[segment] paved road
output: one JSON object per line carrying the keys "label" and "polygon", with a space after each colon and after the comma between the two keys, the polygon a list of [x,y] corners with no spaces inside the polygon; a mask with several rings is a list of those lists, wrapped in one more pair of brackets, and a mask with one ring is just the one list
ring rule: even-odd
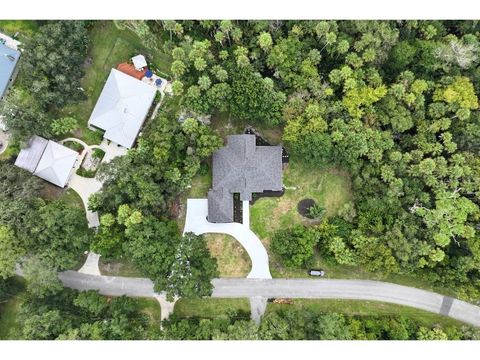
{"label": "paved road", "polygon": [[[292,298],[347,299],[380,301],[409,306],[450,317],[475,326],[480,326],[480,307],[462,301],[424,290],[384,282],[364,280],[305,279],[215,279],[212,297],[225,298],[251,298],[258,297],[269,298],[273,297]],[[103,294],[115,296],[124,295],[143,297],[154,297],[153,284],[149,279],[99,276],[89,275],[71,271],[59,274],[61,279],[65,286],[81,290],[97,289]]]}

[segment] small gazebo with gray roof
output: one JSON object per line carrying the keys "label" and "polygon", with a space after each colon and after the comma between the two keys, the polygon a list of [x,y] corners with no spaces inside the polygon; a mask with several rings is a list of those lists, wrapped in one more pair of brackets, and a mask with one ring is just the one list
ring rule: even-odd
{"label": "small gazebo with gray roof", "polygon": [[267,190],[276,191],[281,191],[283,187],[282,182],[282,146],[256,146],[255,135],[243,135],[232,135],[227,137],[227,146],[220,149],[213,154],[213,171],[212,188],[208,194],[208,221],[218,223],[233,222],[233,193],[239,193],[241,201],[252,201],[252,193],[260,193]]}

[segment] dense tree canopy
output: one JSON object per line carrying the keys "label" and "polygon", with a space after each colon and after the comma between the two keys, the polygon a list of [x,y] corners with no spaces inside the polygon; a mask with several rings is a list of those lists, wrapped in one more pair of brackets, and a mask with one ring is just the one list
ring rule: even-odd
{"label": "dense tree canopy", "polygon": [[89,249],[92,234],[88,227],[83,208],[68,203],[61,199],[46,201],[40,197],[40,191],[44,186],[41,180],[32,176],[26,171],[5,162],[0,162],[0,246],[2,255],[0,255],[0,276],[5,278],[13,275],[16,263],[23,263],[26,268],[26,276],[29,284],[42,286],[43,281],[36,281],[42,277],[50,285],[52,277],[56,278],[57,271],[70,269],[76,266],[83,252]]}
{"label": "dense tree canopy", "polygon": [[29,88],[31,92],[43,107],[52,106],[60,107],[79,100],[83,98],[80,81],[84,73],[83,63],[86,56],[88,43],[88,36],[85,21],[57,21],[45,23],[26,44],[21,64],[21,71],[25,76],[20,77]]}
{"label": "dense tree canopy", "polygon": [[392,340],[400,340],[477,339],[480,335],[476,329],[466,327],[460,328],[452,326],[446,327],[427,327],[418,323],[415,319],[399,316],[346,316],[335,312],[327,313],[317,313],[310,310],[294,308],[269,312],[263,317],[259,326],[244,318],[245,314],[237,313],[231,313],[226,317],[221,317],[214,319],[202,319],[194,318],[184,319],[173,316],[164,322],[163,339],[216,340],[227,339],[250,340]]}
{"label": "dense tree canopy", "polygon": [[11,91],[6,100],[0,105],[0,113],[4,118],[10,130],[17,140],[26,140],[33,135],[49,136],[63,134],[72,128],[72,122],[63,121],[62,125],[58,120],[53,122],[51,112],[68,104],[75,103],[85,98],[80,82],[84,74],[84,63],[87,52],[88,40],[88,33],[85,21],[52,21],[44,24],[39,29],[32,37],[27,38],[20,64],[18,83],[15,89]]}
{"label": "dense tree canopy", "polygon": [[[24,338],[54,339],[97,338],[143,338],[144,322],[123,297],[109,303],[95,293],[81,295],[61,288],[55,273],[75,266],[81,252],[88,249],[93,237],[93,250],[108,258],[126,258],[170,296],[194,297],[210,295],[210,279],[218,274],[216,264],[206,248],[204,237],[182,236],[176,222],[179,195],[189,187],[194,176],[208,165],[208,158],[223,142],[201,115],[229,114],[230,121],[280,129],[291,159],[318,170],[331,165],[344,169],[352,179],[353,199],[330,218],[319,216],[314,226],[294,226],[280,229],[271,240],[271,250],[287,268],[306,268],[316,252],[332,264],[351,265],[380,274],[411,274],[454,291],[467,300],[478,299],[480,290],[480,118],[478,94],[480,90],[480,23],[468,21],[165,21],[116,21],[117,26],[141,37],[144,47],[161,47],[172,56],[171,70],[173,98],[166,98],[157,117],[148,121],[135,149],[100,167],[98,175],[104,183],[102,190],[91,198],[90,209],[99,212],[101,226],[94,235],[87,227],[83,210],[58,200],[41,199],[41,181],[8,163],[0,160],[0,297],[7,291],[16,262],[24,264],[29,294],[22,320]],[[16,140],[26,140],[33,134],[51,137],[72,131],[78,120],[58,116],[59,109],[84,97],[80,84],[88,41],[88,22],[54,21],[43,24],[26,43],[18,84],[0,105],[0,111]],[[453,328],[428,327],[401,317],[366,317],[291,311],[269,313],[258,328],[241,314],[215,319],[172,319],[166,322],[162,337],[174,339],[454,339],[479,338],[475,332]]]}
{"label": "dense tree canopy", "polygon": [[51,295],[41,298],[30,296],[25,300],[19,315],[19,322],[21,326],[21,338],[28,340],[123,340],[146,339],[151,337],[147,315],[139,311],[138,300],[125,297],[107,298],[94,291],[80,292],[62,288]]}
{"label": "dense tree canopy", "polygon": [[[465,298],[476,298],[480,292],[479,239],[478,223],[480,216],[479,138],[480,128],[477,94],[480,88],[478,24],[473,22],[407,21],[231,21],[227,28],[220,21],[197,22],[182,22],[182,33],[174,33],[165,46],[175,59],[171,70],[187,92],[182,97],[182,106],[200,112],[228,111],[235,118],[241,118],[252,123],[284,126],[283,139],[295,161],[302,161],[317,167],[333,164],[347,169],[352,176],[355,201],[351,206],[356,216],[347,220],[346,231],[333,231],[320,242],[321,252],[342,263],[362,265],[373,271],[415,273],[439,284],[453,287]],[[292,249],[288,249],[284,240],[284,262],[301,265]],[[214,101],[215,86],[223,87],[221,106]],[[258,81],[254,88],[265,88],[258,94],[247,84]],[[241,77],[241,90],[235,90]]]}

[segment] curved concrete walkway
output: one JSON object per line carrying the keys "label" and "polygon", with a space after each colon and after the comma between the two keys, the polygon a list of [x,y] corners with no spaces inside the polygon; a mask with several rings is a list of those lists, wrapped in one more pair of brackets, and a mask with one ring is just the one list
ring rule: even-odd
{"label": "curved concrete walkway", "polygon": [[[287,298],[334,299],[369,300],[386,302],[408,306],[447,316],[480,328],[480,307],[469,303],[429,291],[379,281],[359,280],[311,279],[214,279],[212,282],[214,286],[212,297],[221,298],[270,298],[274,297]],[[127,295],[137,297],[155,297],[159,295],[163,298],[163,294],[155,294],[151,280],[142,278],[113,277],[89,275],[71,271],[58,274],[61,280],[65,286],[80,290],[96,290],[105,295],[116,296]]]}
{"label": "curved concrete walkway", "polygon": [[247,224],[233,223],[211,223],[207,221],[208,209],[208,199],[187,199],[187,209],[184,232],[192,232],[198,235],[208,233],[222,233],[227,234],[237,239],[247,252],[251,260],[252,268],[247,278],[268,279],[272,279],[269,269],[269,260],[267,252],[261,241],[250,229]]}
{"label": "curved concrete walkway", "polygon": [[86,178],[79,175],[75,173],[73,173],[69,181],[68,186],[78,193],[82,200],[86,213],[87,220],[90,228],[99,226],[99,222],[98,213],[88,210],[88,201],[91,195],[99,191],[102,187],[102,183],[95,178]]}
{"label": "curved concrete walkway", "polygon": [[84,150],[89,148],[90,146],[83,141],[83,140],[76,138],[70,137],[72,138],[67,138],[60,141],[61,144],[64,144],[66,142],[75,142],[83,146],[84,148]]}
{"label": "curved concrete walkway", "polygon": [[[105,155],[101,162],[107,162],[118,156],[122,156],[126,154],[127,150],[107,141],[104,139],[100,145],[89,145],[80,139],[74,138],[67,138],[61,141],[62,144],[68,141],[79,143],[84,147],[80,161],[78,161],[73,173],[69,180],[68,185],[71,188],[81,197],[85,210],[89,228],[97,228],[100,224],[98,214],[97,212],[93,212],[88,209],[88,201],[91,195],[99,191],[102,187],[103,183],[95,178],[86,178],[77,174],[76,171],[83,161],[86,154],[94,149],[102,149],[105,153]],[[89,253],[85,263],[79,271],[81,273],[96,275],[101,275],[99,268],[99,261],[100,255],[90,252]]]}

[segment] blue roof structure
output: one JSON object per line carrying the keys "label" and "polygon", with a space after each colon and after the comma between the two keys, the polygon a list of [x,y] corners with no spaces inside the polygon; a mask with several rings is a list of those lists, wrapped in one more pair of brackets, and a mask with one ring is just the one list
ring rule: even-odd
{"label": "blue roof structure", "polygon": [[11,79],[15,70],[17,64],[20,57],[20,52],[16,50],[12,49],[1,43],[0,44],[0,97],[3,97],[9,85]]}

